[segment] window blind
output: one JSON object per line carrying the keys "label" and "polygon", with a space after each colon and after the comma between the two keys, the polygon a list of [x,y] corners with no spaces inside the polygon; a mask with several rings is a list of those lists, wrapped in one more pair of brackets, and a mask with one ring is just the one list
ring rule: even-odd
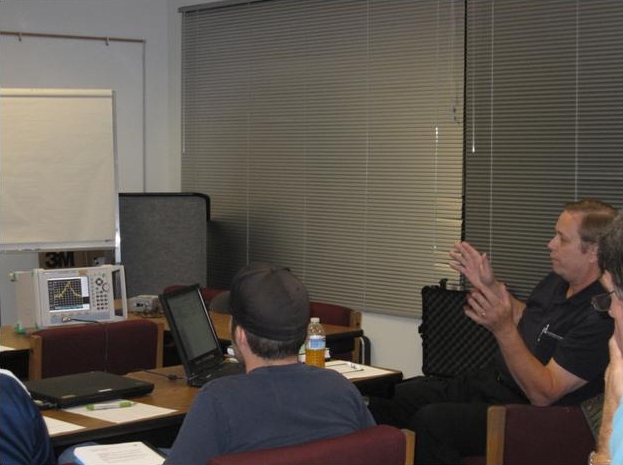
{"label": "window blind", "polygon": [[208,283],[226,288],[235,272],[250,261],[267,261],[286,265],[306,283],[312,299],[345,305],[361,310],[407,316],[420,315],[420,288],[455,275],[447,265],[449,248],[461,236],[462,194],[464,7],[463,1],[271,1],[220,3],[182,8],[183,127],[182,190],[207,193],[213,202],[209,244]]}
{"label": "window blind", "polygon": [[465,237],[482,251],[490,254],[497,275],[520,297],[525,298],[533,287],[551,268],[546,245],[553,235],[555,223],[566,202],[588,197],[599,198],[619,208],[623,207],[623,27],[623,3],[617,0],[523,0],[469,0],[466,12],[466,186]]}

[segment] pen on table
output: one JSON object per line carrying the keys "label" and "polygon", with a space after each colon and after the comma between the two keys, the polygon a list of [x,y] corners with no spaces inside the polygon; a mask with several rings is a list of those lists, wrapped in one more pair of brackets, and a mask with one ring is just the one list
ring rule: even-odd
{"label": "pen on table", "polygon": [[357,368],[357,366],[355,363],[348,361],[341,361],[335,360],[337,361],[331,361],[329,366],[340,366],[344,365],[353,368]]}
{"label": "pen on table", "polygon": [[353,370],[350,371],[364,371],[364,367],[360,365],[358,365],[352,362],[348,362],[348,366]]}
{"label": "pen on table", "polygon": [[130,407],[136,403],[129,401],[119,401],[121,402],[113,403],[87,404],[86,409],[90,411],[97,410],[112,409]]}
{"label": "pen on table", "polygon": [[351,370],[343,371],[340,370],[340,373],[344,374],[353,372],[364,371],[364,367],[348,361],[343,361],[345,362],[333,363],[329,367],[345,366],[349,368]]}

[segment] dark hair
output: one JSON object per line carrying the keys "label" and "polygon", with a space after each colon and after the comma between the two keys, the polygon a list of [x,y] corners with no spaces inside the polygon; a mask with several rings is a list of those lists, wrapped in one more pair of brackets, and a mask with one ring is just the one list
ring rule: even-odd
{"label": "dark hair", "polygon": [[283,341],[274,340],[258,336],[246,329],[241,325],[232,317],[231,325],[232,339],[233,341],[233,332],[238,325],[245,330],[249,347],[254,354],[264,359],[271,360],[280,360],[294,355],[298,355],[300,348],[305,341],[306,335],[289,340]]}
{"label": "dark hair", "polygon": [[583,215],[579,230],[580,237],[582,241],[582,250],[585,251],[590,244],[597,244],[601,235],[617,214],[617,210],[609,204],[596,199],[585,199],[574,202],[567,203],[564,207],[564,211],[582,213]]}
{"label": "dark hair", "polygon": [[604,271],[610,272],[617,295],[623,300],[623,210],[614,219],[599,240],[599,252],[598,259],[600,268]]}

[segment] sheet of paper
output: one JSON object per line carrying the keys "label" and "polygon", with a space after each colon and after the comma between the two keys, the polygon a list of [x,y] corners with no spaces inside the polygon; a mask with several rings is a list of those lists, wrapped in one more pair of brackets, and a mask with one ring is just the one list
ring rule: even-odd
{"label": "sheet of paper", "polygon": [[354,379],[385,375],[392,372],[390,370],[386,370],[361,364],[358,364],[346,361],[335,360],[326,363],[326,368],[332,369],[340,373],[348,379]]}
{"label": "sheet of paper", "polygon": [[0,345],[0,352],[5,351],[15,350],[14,348],[7,346]]}
{"label": "sheet of paper", "polygon": [[79,425],[47,417],[44,414],[43,418],[46,425],[49,433],[51,436],[62,433],[84,429],[84,427]]}
{"label": "sheet of paper", "polygon": [[[174,412],[176,410],[140,403],[134,403],[134,405],[128,407],[100,410],[88,410],[85,405],[77,406],[64,409],[66,411],[83,415],[90,417],[115,423],[121,423],[139,420],[152,417],[163,415]],[[106,402],[114,403],[118,403],[127,399],[117,399]]]}
{"label": "sheet of paper", "polygon": [[159,465],[163,463],[165,459],[164,457],[142,442],[127,442],[107,445],[98,445],[77,447],[75,450],[76,457],[83,463],[91,465],[108,465],[112,464],[135,465]]}
{"label": "sheet of paper", "polygon": [[325,364],[326,368],[329,368],[342,374],[345,375],[348,373],[352,373],[364,371],[364,365],[356,364],[352,362],[337,360],[334,361],[330,361]]}

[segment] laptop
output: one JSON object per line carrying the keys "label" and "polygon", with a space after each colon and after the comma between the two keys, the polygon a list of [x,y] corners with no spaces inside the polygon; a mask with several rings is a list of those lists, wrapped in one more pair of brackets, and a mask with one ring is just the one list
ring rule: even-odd
{"label": "laptop", "polygon": [[24,384],[34,399],[46,402],[56,407],[61,408],[121,398],[134,397],[145,395],[151,392],[154,387],[153,383],[101,371],[87,372],[27,381]]}
{"label": "laptop", "polygon": [[194,285],[159,295],[161,304],[180,358],[185,370],[187,382],[190,386],[200,387],[209,381],[223,376],[244,373],[244,369],[241,363],[227,361],[224,355],[208,311],[201,295],[199,285]]}

